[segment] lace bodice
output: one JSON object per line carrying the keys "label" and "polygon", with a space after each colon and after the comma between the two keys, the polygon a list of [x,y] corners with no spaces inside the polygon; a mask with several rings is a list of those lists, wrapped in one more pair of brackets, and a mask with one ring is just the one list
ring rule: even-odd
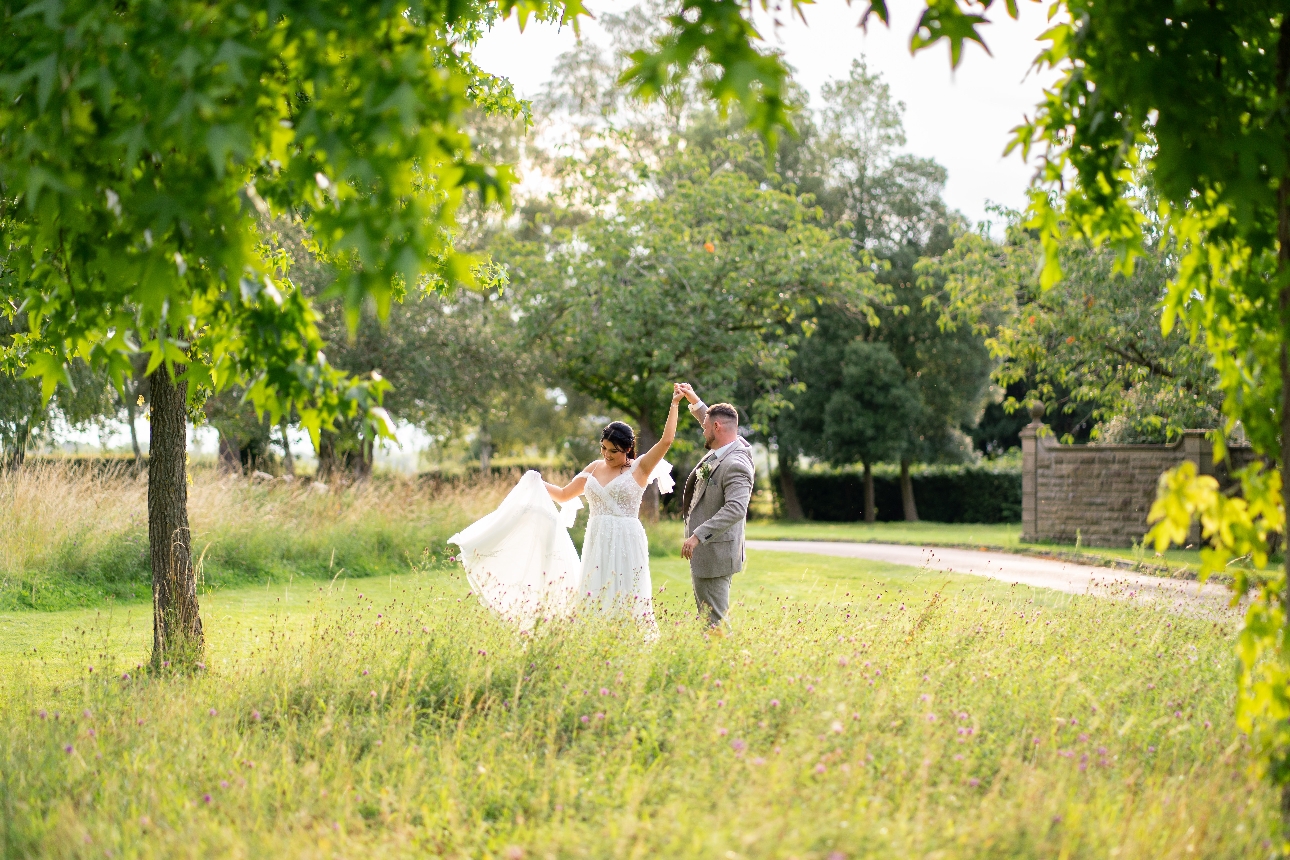
{"label": "lace bodice", "polygon": [[[635,478],[640,461],[636,460],[632,467],[603,485],[589,472],[585,472],[586,480],[583,493],[586,497],[590,517],[604,516],[637,518],[645,488],[641,487]],[[646,487],[656,480],[662,493],[671,492],[675,485],[671,475],[672,465],[663,459],[646,480]],[[561,506],[561,520],[564,525],[571,526],[577,510],[581,508],[581,502],[577,498]]]}
{"label": "lace bodice", "polygon": [[644,490],[635,479],[634,468],[609,481],[608,485],[601,485],[593,475],[588,475],[584,491],[586,498],[590,517],[604,516],[637,517]]}

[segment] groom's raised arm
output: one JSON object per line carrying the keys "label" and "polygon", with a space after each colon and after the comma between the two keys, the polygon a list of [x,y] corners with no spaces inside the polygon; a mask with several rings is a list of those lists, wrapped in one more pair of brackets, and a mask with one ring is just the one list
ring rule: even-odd
{"label": "groom's raised arm", "polygon": [[701,426],[705,420],[707,412],[707,406],[698,396],[691,385],[687,383],[681,383],[680,389],[688,401],[688,410]]}

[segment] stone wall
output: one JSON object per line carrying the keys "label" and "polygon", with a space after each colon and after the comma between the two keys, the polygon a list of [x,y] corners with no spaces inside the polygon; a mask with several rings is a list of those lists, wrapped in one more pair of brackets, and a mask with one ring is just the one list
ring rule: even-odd
{"label": "stone wall", "polygon": [[1181,439],[1168,445],[1062,445],[1037,418],[1022,431],[1023,466],[1022,487],[1022,540],[1029,541],[1073,543],[1078,538],[1084,546],[1129,546],[1141,540],[1148,528],[1146,517],[1155,498],[1160,475],[1187,460],[1197,463],[1200,473],[1214,475],[1224,486],[1231,483],[1228,472],[1253,460],[1249,447],[1231,447],[1228,462],[1214,466],[1212,447],[1204,431],[1187,431]]}

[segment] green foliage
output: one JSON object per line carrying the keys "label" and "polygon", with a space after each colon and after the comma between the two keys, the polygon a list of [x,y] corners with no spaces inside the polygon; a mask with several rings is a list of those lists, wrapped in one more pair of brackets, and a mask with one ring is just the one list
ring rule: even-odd
{"label": "green foliage", "polygon": [[[701,155],[674,161],[670,169],[677,178],[671,190],[659,199],[626,203],[616,217],[597,218],[578,228],[552,231],[543,241],[521,242],[498,253],[507,262],[530,342],[544,344],[556,360],[558,373],[579,390],[639,420],[647,437],[662,426],[672,381],[692,380],[710,401],[729,395],[740,374],[752,371],[759,379],[782,379],[800,333],[800,318],[824,299],[847,302],[863,310],[877,293],[871,276],[860,268],[846,243],[832,238],[801,201],[783,192],[761,187],[740,172],[717,170]],[[775,407],[772,396],[752,405],[754,416]]]}
{"label": "green foliage", "polygon": [[831,308],[818,316],[819,324],[794,359],[794,376],[805,382],[800,392],[791,395],[792,413],[781,417],[778,426],[780,444],[838,465],[901,459],[922,406],[916,390],[910,385],[904,369],[885,344],[862,341],[856,332],[861,323]]}
{"label": "green foliage", "polygon": [[475,102],[497,110],[518,110],[505,85],[481,73],[457,44],[500,11],[577,16],[580,6],[531,3],[442,7],[422,4],[277,4],[269,12],[229,2],[181,3],[135,0],[124,5],[76,2],[23,9],[7,5],[0,20],[7,50],[0,57],[0,241],[8,256],[3,280],[9,315],[22,314],[29,331],[26,362],[49,396],[75,356],[107,369],[118,385],[136,348],[150,354],[147,372],[184,363],[193,391],[241,382],[255,406],[275,418],[293,407],[312,433],[336,415],[364,416],[384,429],[379,383],[355,382],[325,362],[311,304],[285,279],[284,261],[260,240],[259,221],[267,213],[300,213],[319,249],[343,263],[342,291],[352,321],[369,298],[383,316],[397,288],[470,281],[470,261],[451,248],[452,219],[464,187],[475,187],[485,201],[505,198],[507,175],[473,160],[462,117]]}
{"label": "green foliage", "polygon": [[[1155,217],[1178,251],[1177,271],[1164,298],[1163,332],[1180,324],[1195,343],[1203,340],[1217,374],[1228,431],[1239,421],[1253,447],[1278,468],[1264,474],[1248,469],[1242,482],[1245,500],[1219,499],[1214,488],[1182,467],[1162,483],[1153,536],[1161,544],[1186,536],[1182,516],[1197,515],[1215,554],[1208,571],[1231,553],[1251,555],[1259,567],[1266,563],[1266,535],[1284,531],[1284,499],[1269,487],[1282,487],[1290,419],[1290,387],[1283,378],[1290,346],[1290,258],[1285,243],[1290,234],[1290,198],[1286,198],[1290,159],[1286,104],[1290,101],[1290,11],[1284,3],[1239,2],[1220,5],[1065,0],[1063,20],[1049,31],[1038,64],[1062,72],[1032,120],[1018,130],[1015,146],[1044,149],[1042,187],[1034,193],[1031,225],[1040,231],[1046,255],[1041,284],[1052,285],[1062,274],[1061,235],[1073,234],[1113,248],[1125,273],[1151,244]],[[1240,649],[1242,694],[1238,700],[1241,722],[1259,738],[1277,780],[1289,785],[1290,713],[1279,703],[1289,673],[1285,648],[1286,616],[1278,607],[1286,595],[1286,576],[1277,574],[1255,591]],[[1236,577],[1238,597],[1251,587],[1250,579]],[[1149,176],[1150,194],[1144,193],[1141,176]]]}
{"label": "green foliage", "polygon": [[1006,236],[1002,243],[981,232],[962,231],[944,256],[921,260],[916,270],[930,289],[924,304],[939,311],[944,327],[971,326],[987,338],[986,344],[999,362],[993,377],[1001,387],[1024,387],[1024,394],[1011,396],[1004,407],[1013,411],[1028,401],[1043,401],[1052,417],[1076,415],[1096,423],[1091,436],[1099,442],[1138,443],[1174,441],[1184,429],[1212,429],[1223,423],[1219,409],[1222,396],[1208,351],[1181,331],[1161,333],[1161,302],[1175,273],[1173,244],[1160,240],[1147,248],[1130,275],[1115,271],[1115,256],[1077,239],[1063,240],[1060,251],[1063,279],[1051,288],[1041,288],[1038,275],[1043,251],[1037,238],[1020,224],[1018,213],[1004,212]]}
{"label": "green foliage", "polygon": [[18,856],[101,853],[394,856],[571,856],[605,845],[605,853],[665,857],[938,856],[948,858],[1119,856],[1253,857],[1275,826],[1272,792],[1244,772],[1251,754],[1234,736],[1229,662],[1233,626],[1117,600],[1058,596],[970,578],[782,554],[753,554],[730,639],[705,642],[692,616],[682,562],[665,566],[661,637],[647,648],[633,628],[586,618],[523,638],[468,598],[468,584],[441,572],[251,589],[207,597],[211,651],[205,672],[169,677],[142,676],[136,667],[146,633],[127,611],[22,617],[4,625],[6,672],[0,690],[0,755],[10,769],[5,798],[16,810],[0,837],[5,852]]}

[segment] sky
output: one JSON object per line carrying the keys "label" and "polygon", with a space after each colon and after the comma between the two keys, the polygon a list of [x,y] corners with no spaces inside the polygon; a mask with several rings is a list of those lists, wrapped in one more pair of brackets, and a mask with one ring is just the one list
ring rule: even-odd
{"label": "sky", "polygon": [[[948,169],[946,202],[976,222],[987,218],[986,205],[991,202],[1021,209],[1035,166],[1026,164],[1016,152],[1006,158],[1002,154],[1014,128],[1032,113],[1053,73],[1040,76],[1029,68],[1041,45],[1035,39],[1048,27],[1045,6],[1023,1],[1018,22],[1008,19],[999,8],[997,22],[983,28],[992,56],[975,45],[968,46],[958,70],[951,72],[947,45],[937,45],[911,58],[907,44],[920,3],[894,3],[891,29],[874,20],[866,33],[857,26],[864,5],[828,0],[807,10],[807,25],[793,19],[778,29],[766,25],[762,31],[768,44],[783,51],[798,80],[817,103],[822,83],[846,76],[854,58],[865,57],[871,72],[880,72],[891,88],[894,97],[905,104],[906,150],[916,155],[933,158]],[[487,71],[510,78],[522,97],[534,97],[549,78],[556,57],[576,42],[572,29],[530,23],[522,35],[514,19],[502,22],[476,47],[474,58]],[[591,11],[621,12],[629,7],[629,0],[608,3],[591,1]],[[600,34],[594,22],[583,27],[583,37],[596,39]]]}

